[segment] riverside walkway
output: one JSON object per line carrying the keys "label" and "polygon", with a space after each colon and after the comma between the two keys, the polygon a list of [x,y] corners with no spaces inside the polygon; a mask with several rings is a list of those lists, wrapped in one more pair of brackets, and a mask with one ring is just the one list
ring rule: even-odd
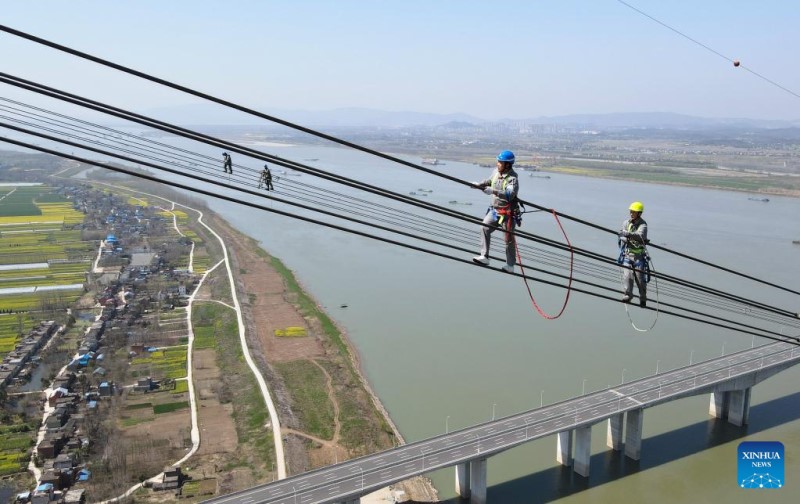
{"label": "riverside walkway", "polygon": [[591,426],[607,420],[607,445],[613,450],[624,450],[625,456],[638,460],[641,452],[644,409],[677,399],[710,393],[709,413],[739,426],[748,423],[751,388],[758,383],[800,362],[800,347],[791,343],[776,342],[665,372],[567,400],[416,442],[396,448],[301,474],[282,480],[206,501],[210,503],[269,503],[298,504],[321,503],[358,503],[361,496],[388,485],[437,469],[455,466],[455,483],[458,494],[476,504],[486,503],[487,461],[489,457],[527,442],[552,435],[557,435],[556,461],[572,467],[578,474],[589,476]]}

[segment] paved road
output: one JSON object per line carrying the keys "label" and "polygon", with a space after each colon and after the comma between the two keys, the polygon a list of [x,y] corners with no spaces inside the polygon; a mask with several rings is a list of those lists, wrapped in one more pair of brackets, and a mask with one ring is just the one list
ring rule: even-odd
{"label": "paved road", "polygon": [[736,377],[800,361],[800,347],[787,343],[774,343],[677,369],[551,405],[492,421],[383,452],[305,473],[276,482],[206,501],[210,503],[268,503],[305,504],[343,501],[432,470],[455,465],[472,459],[487,457],[529,441],[577,427],[595,424],[615,414],[709,391],[716,385]]}
{"label": "paved road", "polygon": [[[197,222],[208,230],[219,241],[223,254],[223,258],[203,275],[203,280],[215,268],[224,263],[225,264],[233,305],[229,305],[236,313],[239,337],[243,354],[247,363],[254,375],[270,415],[270,421],[276,451],[277,477],[283,480],[286,476],[286,468],[282,438],[277,410],[265,380],[252,358],[246,339],[245,328],[242,311],[240,307],[229,257],[227,245],[220,235],[203,221],[204,213],[199,210],[167,199],[161,196],[101,182],[97,183],[129,192],[141,194],[162,200],[171,203],[173,210],[177,206],[196,212],[198,216]],[[201,441],[197,417],[198,413],[194,401],[194,388],[191,376],[192,369],[191,344],[187,362],[188,370],[189,394],[192,399],[191,417],[192,421],[191,437],[193,445],[191,451],[173,465],[179,465],[193,455],[199,447]],[[192,296],[187,309],[188,329],[192,332],[191,315],[192,304],[202,282],[202,279]],[[127,490],[120,498],[129,496],[140,487],[141,483]],[[177,230],[177,220],[173,212],[175,229]],[[161,473],[150,479],[160,478]],[[95,263],[95,269],[99,260],[99,250],[98,259]],[[190,261],[190,271],[194,267]],[[194,244],[191,249],[193,258]]]}

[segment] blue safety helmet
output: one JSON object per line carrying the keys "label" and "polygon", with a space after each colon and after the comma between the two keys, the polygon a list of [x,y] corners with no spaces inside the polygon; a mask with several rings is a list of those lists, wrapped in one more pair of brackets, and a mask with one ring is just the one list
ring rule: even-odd
{"label": "blue safety helmet", "polygon": [[506,162],[514,164],[515,160],[515,156],[513,152],[509,150],[504,150],[506,151],[503,151],[497,156],[497,160],[501,162]]}

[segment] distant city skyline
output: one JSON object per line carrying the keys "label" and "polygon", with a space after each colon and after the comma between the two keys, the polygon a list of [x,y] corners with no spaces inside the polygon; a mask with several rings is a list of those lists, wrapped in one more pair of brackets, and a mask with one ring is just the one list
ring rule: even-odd
{"label": "distant city skyline", "polygon": [[[132,3],[79,0],[68,2],[4,2],[2,24],[207,93],[257,109],[324,111],[351,107],[380,110],[443,114],[466,114],[488,120],[515,119],[582,114],[665,112],[701,117],[800,120],[800,70],[794,65],[800,34],[795,25],[800,18],[800,3],[771,0],[755,3],[738,0],[677,1],[633,0],[626,2],[721,54],[717,55],[615,0],[515,1],[362,2],[354,0],[324,1],[141,1]],[[0,33],[4,72],[137,111],[199,103],[198,99],[116,72],[5,33]],[[42,99],[4,84],[1,96],[37,103]],[[743,62],[739,69],[720,55]]]}

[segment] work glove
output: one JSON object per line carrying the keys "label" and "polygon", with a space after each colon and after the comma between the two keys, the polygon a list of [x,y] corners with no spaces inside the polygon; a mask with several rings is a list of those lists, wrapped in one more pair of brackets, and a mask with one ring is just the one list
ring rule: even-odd
{"label": "work glove", "polygon": [[483,192],[488,195],[492,195],[493,193],[493,192],[492,188],[487,186],[488,187],[483,188]]}
{"label": "work glove", "polygon": [[618,234],[619,237],[623,238],[627,238],[630,234],[629,232],[624,230],[620,230]]}

